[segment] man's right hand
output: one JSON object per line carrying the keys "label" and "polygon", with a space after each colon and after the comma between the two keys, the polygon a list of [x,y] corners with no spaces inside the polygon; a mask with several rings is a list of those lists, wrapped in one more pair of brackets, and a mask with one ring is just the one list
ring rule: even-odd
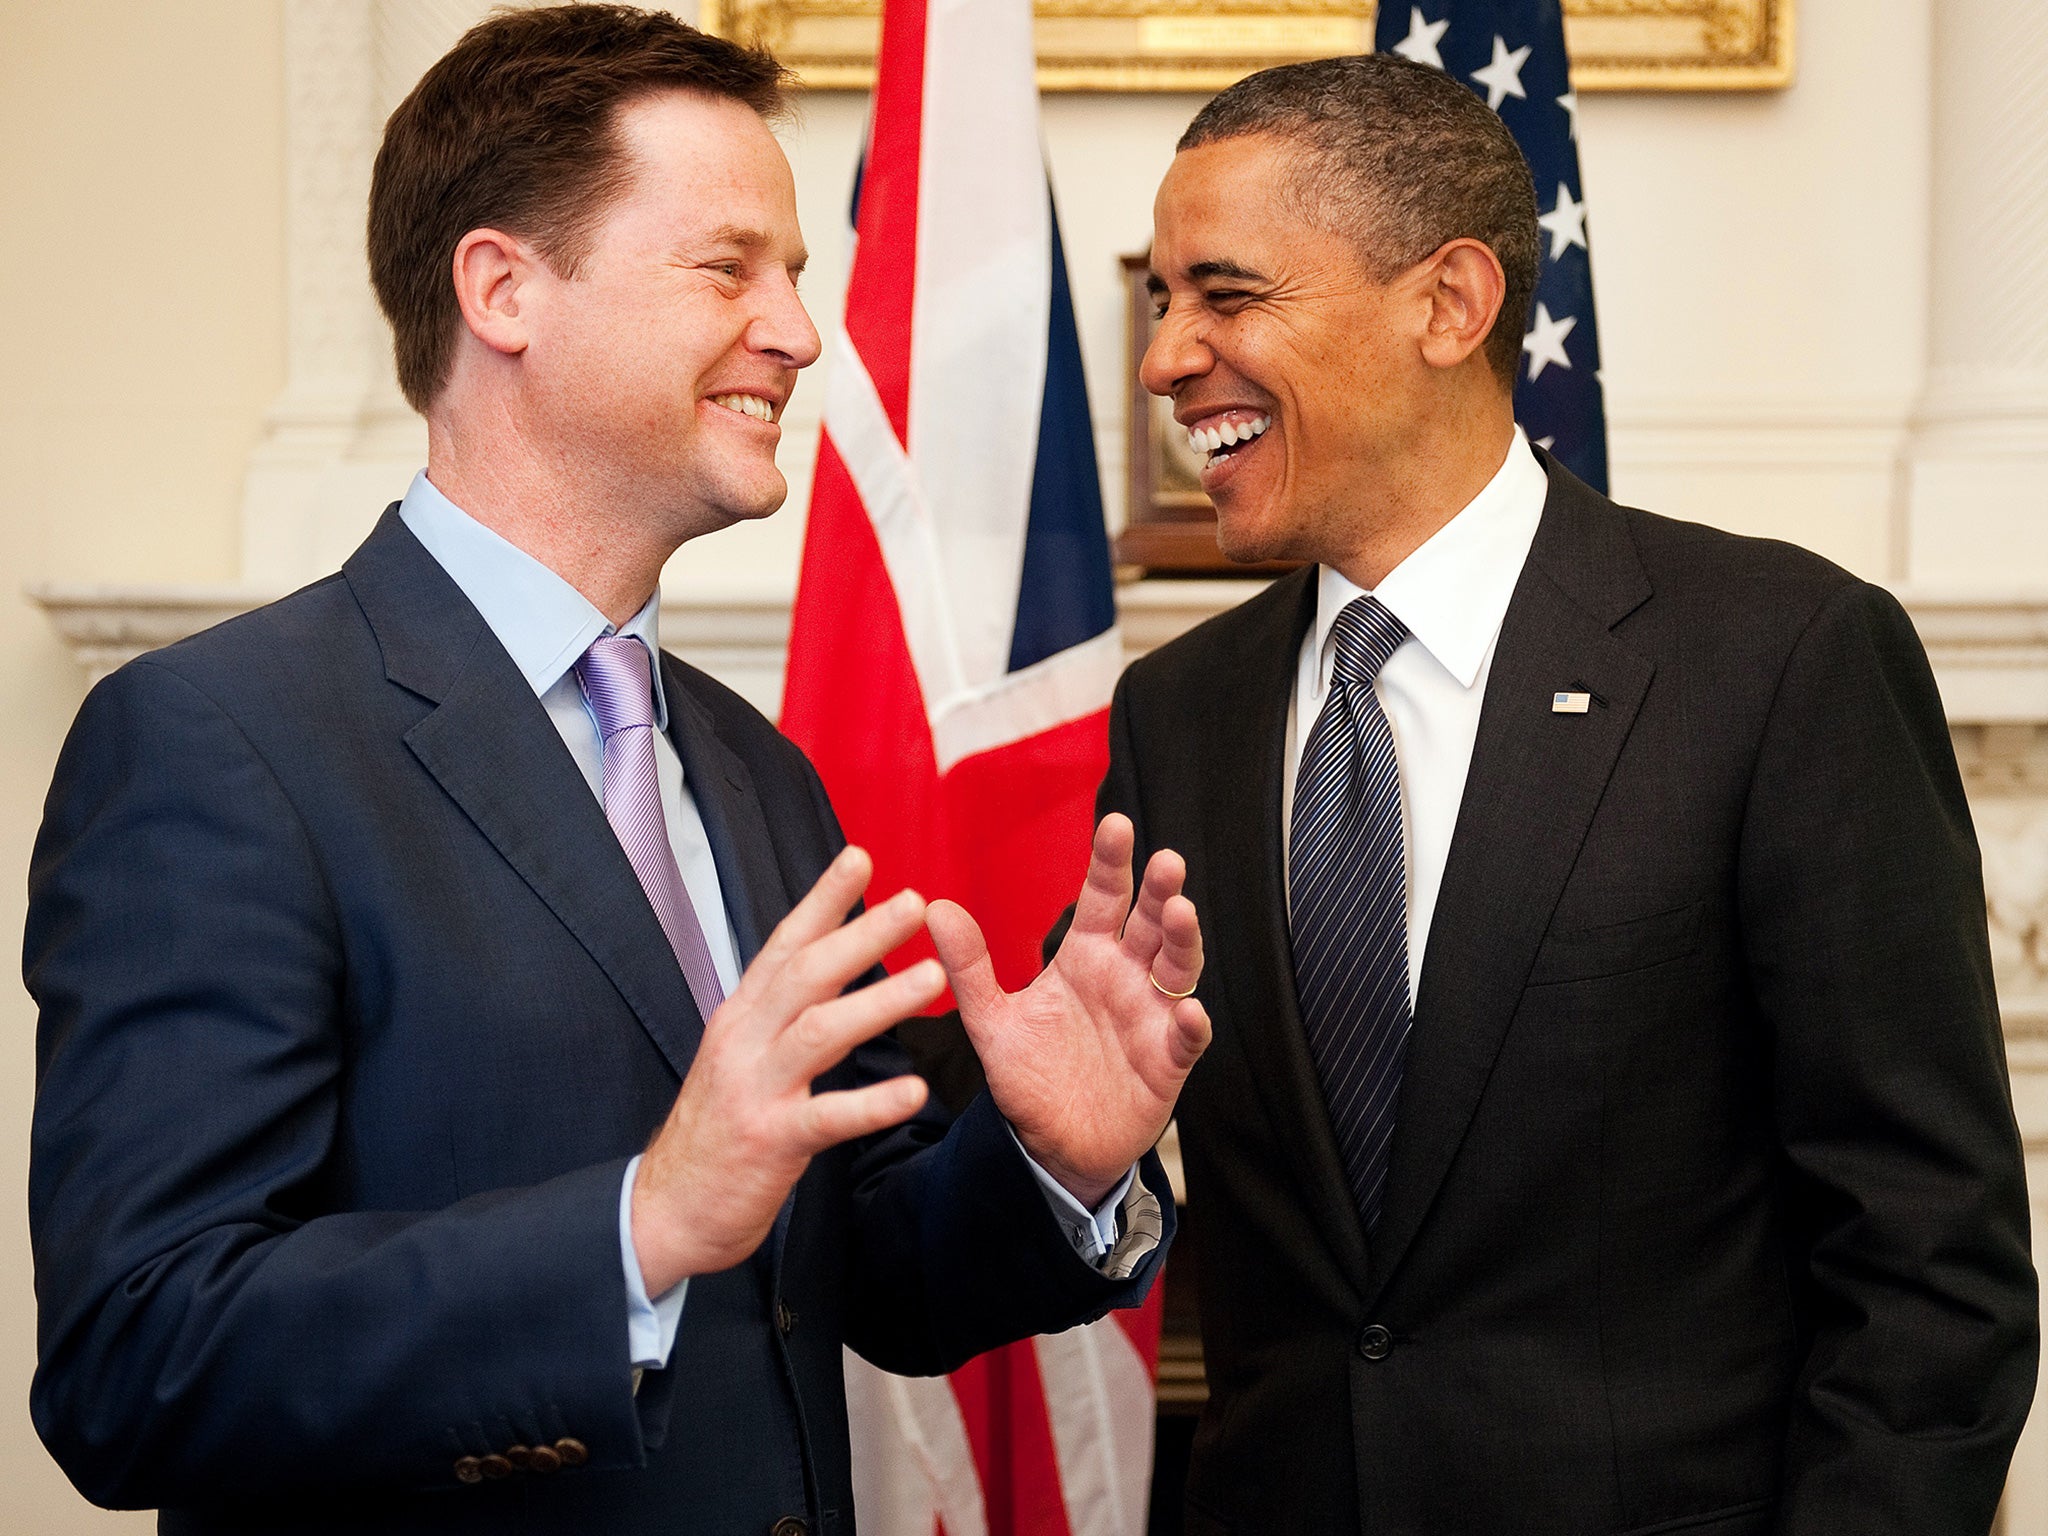
{"label": "man's right hand", "polygon": [[873,870],[867,853],[848,846],[774,931],[729,997],[714,1011],[672,1110],[638,1166],[632,1195],[631,1234],[648,1296],[659,1297],[686,1277],[728,1269],[755,1252],[811,1157],[831,1146],[899,1124],[920,1110],[928,1093],[922,1078],[907,1075],[854,1089],[814,1094],[811,1084],[860,1045],[931,1005],[945,988],[944,970],[932,959],[845,996],[842,990],[921,929],[925,918],[925,900],[908,889],[846,923]]}

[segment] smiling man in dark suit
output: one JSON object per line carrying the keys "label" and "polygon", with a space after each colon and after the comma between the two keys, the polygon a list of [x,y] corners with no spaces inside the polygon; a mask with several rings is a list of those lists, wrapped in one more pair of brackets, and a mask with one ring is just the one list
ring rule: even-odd
{"label": "smiling man in dark suit", "polygon": [[794,288],[804,257],[788,164],[769,129],[784,83],[775,61],[653,13],[589,5],[508,12],[481,25],[428,73],[388,124],[370,205],[370,269],[395,334],[401,384],[429,423],[429,465],[338,575],[124,669],[91,693],[59,763],[31,873],[26,976],[41,1009],[30,1204],[41,1327],[31,1410],[47,1445],[90,1498],[162,1509],[166,1532],[852,1533],[843,1345],[896,1372],[938,1373],[1007,1338],[1059,1329],[1142,1299],[1167,1235],[1154,1142],[1208,1030],[1195,1000],[1201,941],[1175,856],[1155,855],[1133,900],[1128,824],[1101,827],[1073,937],[1030,989],[1004,996],[965,913],[932,907],[992,1088],[948,1129],[886,1030],[941,991],[934,961],[882,980],[876,964],[928,919],[909,891],[846,921],[868,880],[803,756],[737,696],[658,648],[658,575],[679,544],[781,505],[777,419],[819,342]]}
{"label": "smiling man in dark suit", "polygon": [[1185,851],[1214,952],[1202,985],[1217,1031],[1179,1109],[1211,1397],[1194,1446],[1188,1530],[1430,1536],[1983,1534],[2033,1391],[2038,1333],[2023,1176],[1988,961],[1976,846],[1934,683],[1908,620],[1892,597],[1803,551],[1617,507],[1531,447],[1512,419],[1512,388],[1538,253],[1531,179],[1512,137],[1481,101],[1437,71],[1384,56],[1276,68],[1226,91],[1194,119],[1158,194],[1151,268],[1161,322],[1140,371],[1198,443],[1226,554],[1313,563],[1130,669],[1117,698],[1102,808],[1131,815],[1143,846]]}

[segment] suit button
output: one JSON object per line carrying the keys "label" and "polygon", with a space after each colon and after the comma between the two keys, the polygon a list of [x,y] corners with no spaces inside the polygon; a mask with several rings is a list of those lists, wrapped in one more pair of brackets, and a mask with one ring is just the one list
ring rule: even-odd
{"label": "suit button", "polygon": [[1357,1351],[1366,1360],[1375,1362],[1383,1360],[1392,1352],[1393,1340],[1390,1331],[1382,1325],[1372,1324],[1363,1329],[1357,1341]]}
{"label": "suit button", "polygon": [[516,1470],[525,1471],[531,1464],[533,1453],[530,1448],[523,1445],[513,1445],[503,1452],[504,1459]]}
{"label": "suit button", "polygon": [[483,1476],[495,1480],[502,1479],[511,1475],[514,1469],[512,1463],[503,1455],[491,1454],[480,1459],[479,1466]]}
{"label": "suit button", "polygon": [[809,1536],[810,1527],[804,1519],[793,1516],[785,1516],[774,1523],[770,1530],[769,1536]]}
{"label": "suit button", "polygon": [[553,1447],[541,1446],[532,1449],[529,1455],[530,1470],[543,1474],[553,1473],[563,1467],[564,1459]]}
{"label": "suit button", "polygon": [[483,1473],[478,1458],[471,1456],[463,1456],[454,1463],[454,1473],[458,1480],[466,1484],[474,1484],[482,1481]]}
{"label": "suit button", "polygon": [[797,1323],[797,1313],[784,1301],[778,1299],[776,1306],[776,1322],[779,1330],[785,1337],[792,1333]]}
{"label": "suit button", "polygon": [[560,1455],[562,1466],[572,1468],[581,1466],[589,1460],[586,1446],[579,1440],[572,1438],[563,1438],[554,1443],[553,1450]]}

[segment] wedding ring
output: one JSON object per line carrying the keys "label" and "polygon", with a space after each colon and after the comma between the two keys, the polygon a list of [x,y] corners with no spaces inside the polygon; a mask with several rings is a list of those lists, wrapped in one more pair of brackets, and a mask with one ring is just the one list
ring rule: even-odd
{"label": "wedding ring", "polygon": [[1163,996],[1176,1001],[1186,999],[1194,994],[1196,986],[1192,984],[1184,991],[1172,991],[1163,986],[1158,980],[1155,974],[1148,971],[1148,977],[1154,989]]}

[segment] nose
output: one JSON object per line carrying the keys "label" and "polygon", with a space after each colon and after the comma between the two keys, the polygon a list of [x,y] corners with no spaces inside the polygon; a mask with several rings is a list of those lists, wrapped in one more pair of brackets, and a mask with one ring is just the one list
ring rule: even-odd
{"label": "nose", "polygon": [[773,357],[784,366],[800,369],[810,366],[821,355],[822,345],[819,334],[800,298],[793,280],[784,275],[767,284],[767,295],[750,332],[749,340],[754,349]]}
{"label": "nose", "polygon": [[1187,382],[1204,374],[1214,365],[1213,355],[1199,334],[1195,318],[1169,305],[1165,314],[1159,322],[1140,362],[1139,377],[1144,388],[1153,395],[1169,396]]}

